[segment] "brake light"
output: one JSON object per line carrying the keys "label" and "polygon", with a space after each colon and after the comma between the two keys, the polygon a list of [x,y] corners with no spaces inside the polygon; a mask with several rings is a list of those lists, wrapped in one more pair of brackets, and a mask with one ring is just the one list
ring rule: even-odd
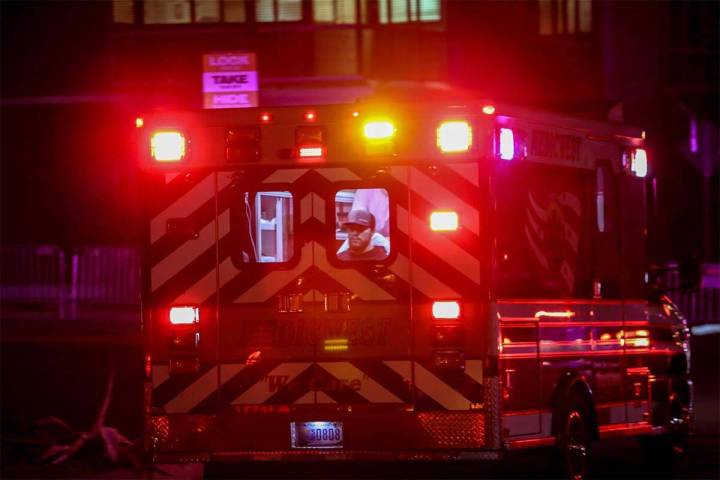
{"label": "brake light", "polygon": [[159,162],[176,162],[181,160],[185,157],[186,151],[186,140],[183,134],[177,131],[158,131],[153,134],[150,140],[151,154],[154,159]]}
{"label": "brake light", "polygon": [[326,153],[325,144],[325,133],[324,128],[313,126],[303,126],[296,129],[296,146],[299,158],[312,159],[319,159],[324,158]]}
{"label": "brake light", "polygon": [[502,160],[512,160],[515,155],[515,147],[514,134],[512,129],[506,128],[499,128],[499,148],[498,152],[499,156]]}
{"label": "brake light", "polygon": [[174,325],[188,325],[200,322],[199,321],[199,311],[198,307],[182,306],[184,307],[171,307],[169,314],[170,323]]}
{"label": "brake light", "polygon": [[469,150],[472,144],[472,128],[466,121],[449,121],[443,122],[437,130],[437,145],[443,153],[465,152]]}
{"label": "brake light", "polygon": [[632,172],[638,177],[645,177],[647,174],[648,166],[647,153],[645,149],[638,148],[638,149],[633,150],[631,158],[631,163],[630,167]]}
{"label": "brake light", "polygon": [[459,218],[457,213],[453,211],[436,211],[431,213],[430,220],[430,226],[432,231],[457,231],[459,223]]}
{"label": "brake light", "polygon": [[432,305],[432,314],[435,319],[458,319],[460,316],[460,306],[459,302],[455,301],[434,301]]}

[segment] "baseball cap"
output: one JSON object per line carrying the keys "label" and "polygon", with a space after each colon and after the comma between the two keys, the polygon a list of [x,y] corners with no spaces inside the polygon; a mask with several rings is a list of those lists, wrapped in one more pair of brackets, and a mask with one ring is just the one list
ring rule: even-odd
{"label": "baseball cap", "polygon": [[359,209],[357,210],[351,210],[349,213],[346,221],[343,225],[343,227],[349,225],[358,225],[366,227],[374,228],[375,224],[375,218],[371,213],[366,210]]}

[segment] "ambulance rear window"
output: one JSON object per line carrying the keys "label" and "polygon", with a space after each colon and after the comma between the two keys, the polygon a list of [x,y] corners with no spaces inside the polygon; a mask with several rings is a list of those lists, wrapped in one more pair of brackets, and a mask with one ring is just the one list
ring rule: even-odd
{"label": "ambulance rear window", "polygon": [[239,209],[238,241],[241,249],[243,263],[280,263],[287,262],[293,257],[294,248],[293,195],[287,191],[262,191],[260,192],[243,192],[241,199],[242,204]]}
{"label": "ambulance rear window", "polygon": [[345,261],[380,261],[386,259],[390,252],[389,217],[389,199],[387,190],[380,188],[363,188],[359,189],[348,189],[337,191],[335,198],[336,226],[335,233],[337,259]]}

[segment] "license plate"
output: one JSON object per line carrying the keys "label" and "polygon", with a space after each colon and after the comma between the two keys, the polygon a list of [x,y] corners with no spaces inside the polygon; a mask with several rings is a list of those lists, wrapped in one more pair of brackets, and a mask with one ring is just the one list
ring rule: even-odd
{"label": "license plate", "polygon": [[313,422],[291,422],[291,443],[293,448],[342,448],[343,440],[343,426],[342,422],[334,422],[317,421]]}

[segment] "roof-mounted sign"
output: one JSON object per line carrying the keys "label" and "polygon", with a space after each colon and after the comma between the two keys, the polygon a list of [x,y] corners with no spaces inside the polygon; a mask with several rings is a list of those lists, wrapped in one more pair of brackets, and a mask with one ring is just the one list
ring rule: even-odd
{"label": "roof-mounted sign", "polygon": [[235,108],[246,108],[258,106],[258,79],[256,67],[256,58],[255,53],[245,52],[225,52],[221,53],[203,54],[203,83],[204,109]]}

